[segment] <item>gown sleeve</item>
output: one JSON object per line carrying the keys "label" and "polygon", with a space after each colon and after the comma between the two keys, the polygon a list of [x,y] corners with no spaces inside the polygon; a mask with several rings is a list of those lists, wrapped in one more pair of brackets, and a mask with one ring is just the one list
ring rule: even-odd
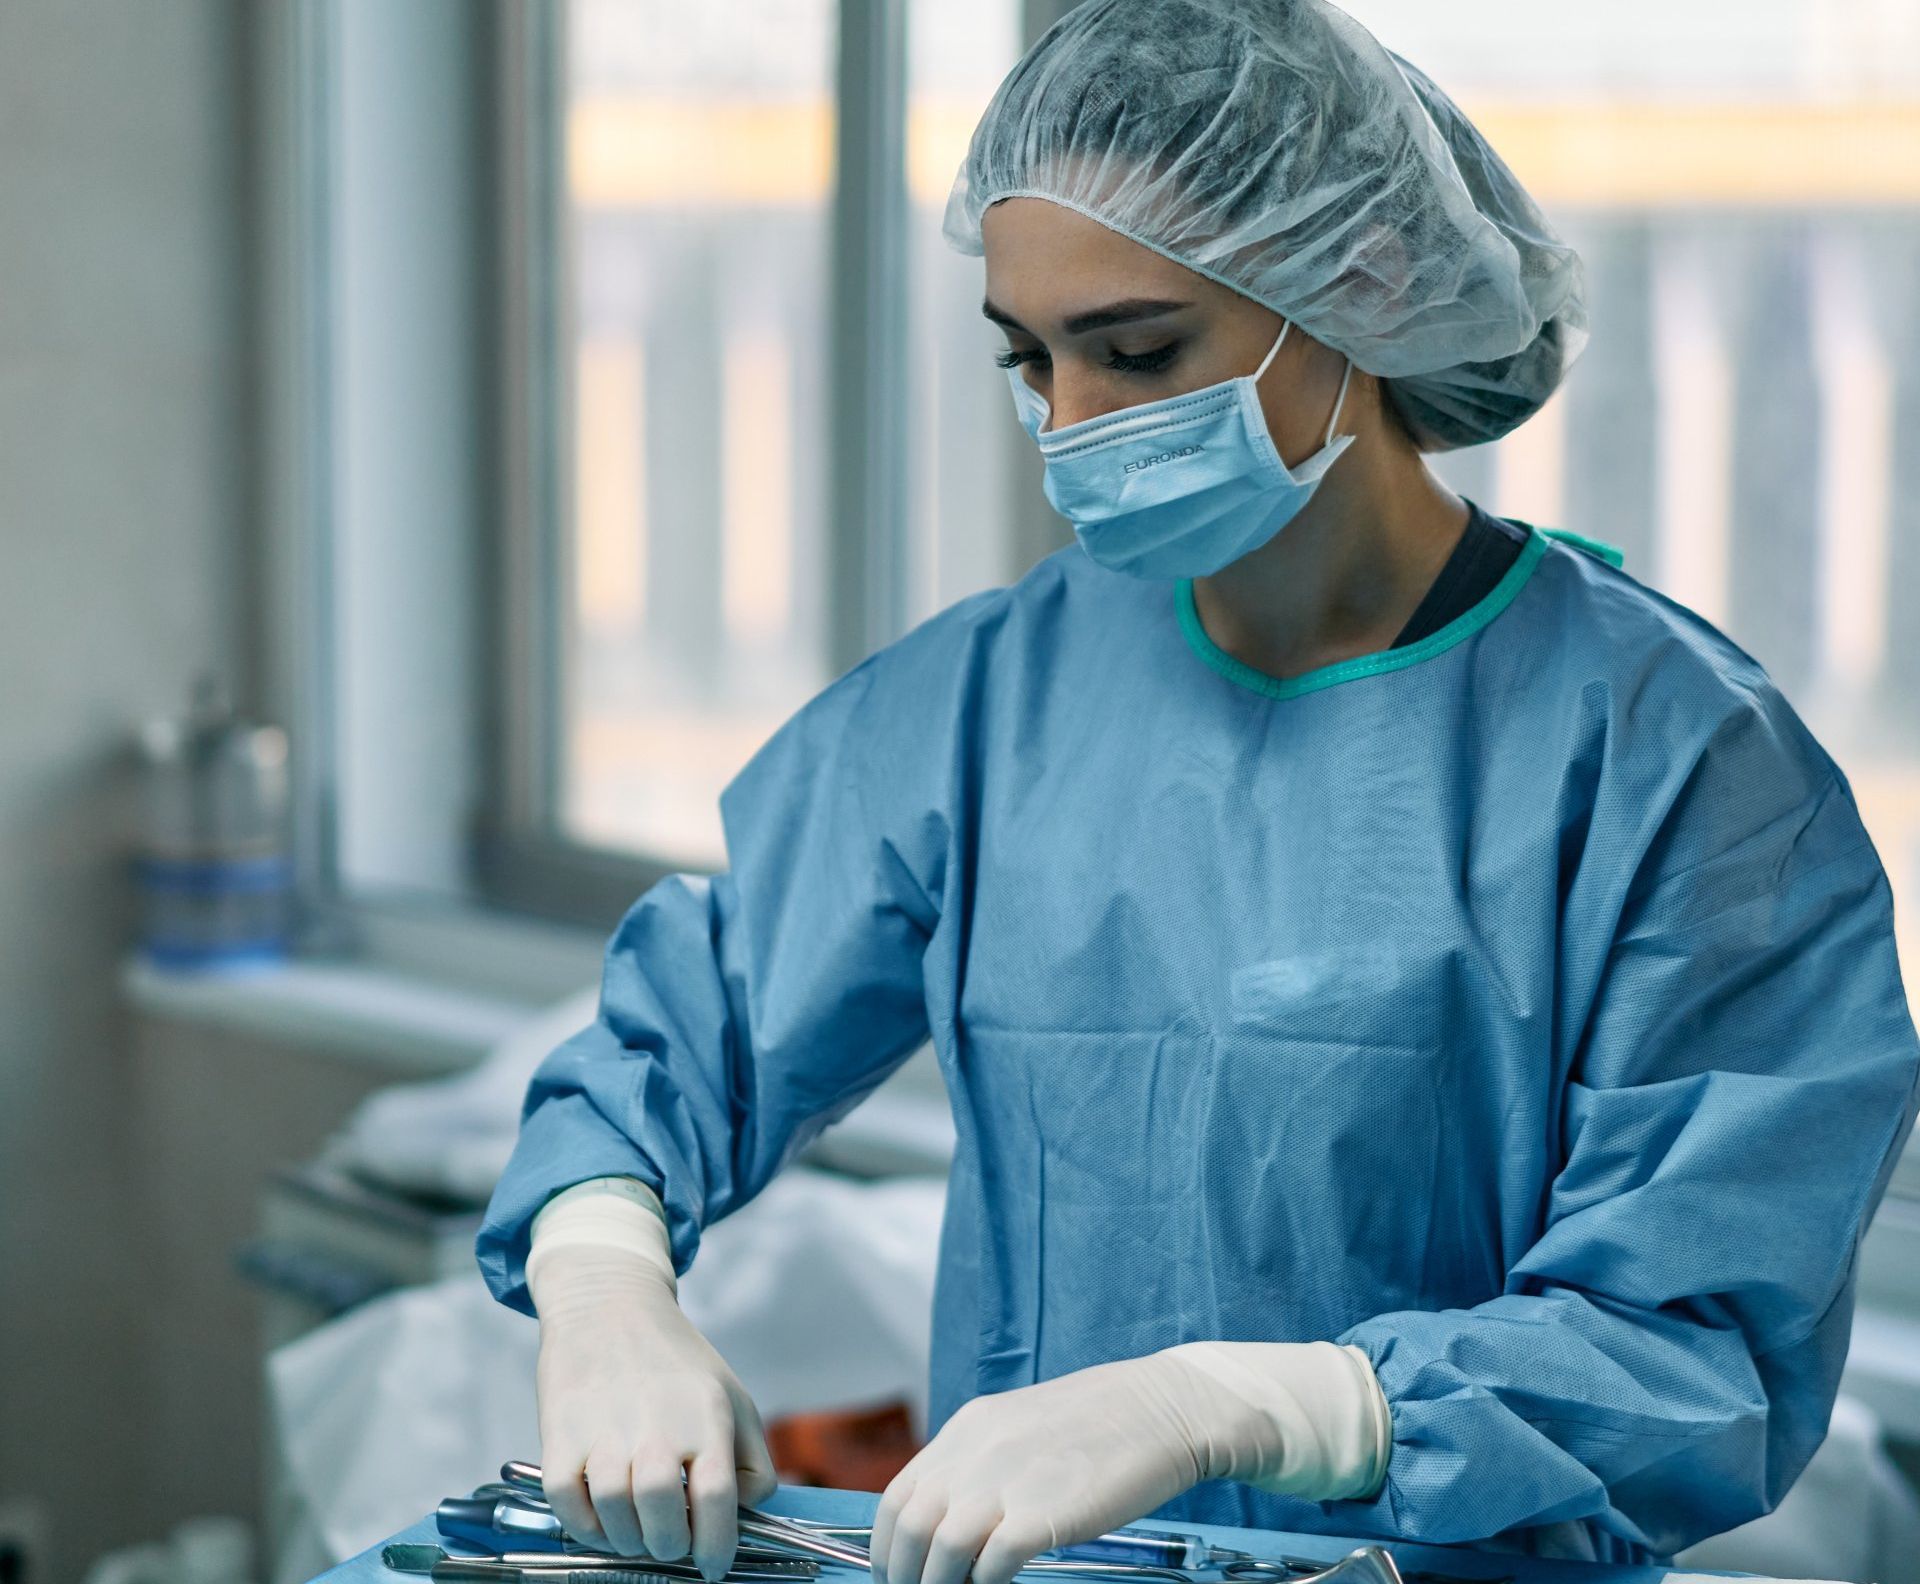
{"label": "gown sleeve", "polygon": [[[498,1300],[531,1314],[524,1274],[532,1217],[555,1192],[589,1178],[624,1174],[648,1184],[663,1202],[677,1272],[692,1262],[702,1227],[747,1203],[810,1138],[853,1108],[928,1037],[921,959],[936,921],[944,825],[937,811],[910,808],[918,743],[905,739],[918,717],[887,697],[881,652],[840,678],[783,726],[721,795],[730,869],[714,876],[670,875],[648,890],[625,915],[606,948],[598,1017],[542,1062],[525,1097],[518,1141],[477,1236],[481,1273]],[[892,737],[880,741],[875,722],[895,722]]]}
{"label": "gown sleeve", "polygon": [[1895,954],[1890,888],[1843,775],[1779,705],[1723,725],[1685,771],[1646,843],[1595,959],[1595,987],[1560,1104],[1556,1162],[1538,1239],[1511,1264],[1501,1295],[1466,1310],[1382,1313],[1338,1337],[1368,1353],[1391,1408],[1393,1439],[1385,1486],[1374,1500],[1332,1504],[1350,1528],[1441,1543],[1576,1523],[1661,1557],[1773,1509],[1823,1440],[1848,1347],[1858,1246],[1914,1120],[1920,1053]]}

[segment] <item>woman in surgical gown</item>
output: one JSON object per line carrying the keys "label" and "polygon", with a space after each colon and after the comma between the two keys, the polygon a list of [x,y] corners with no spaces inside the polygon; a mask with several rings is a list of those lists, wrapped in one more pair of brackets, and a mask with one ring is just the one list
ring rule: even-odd
{"label": "woman in surgical gown", "polygon": [[1012,401],[1078,540],[1008,587],[967,598],[843,675],[788,722],[724,792],[727,872],[665,879],[634,904],[609,943],[599,1018],[542,1065],[478,1247],[492,1290],[542,1319],[541,1416],[548,1491],[583,1535],[720,1570],[733,1550],[733,1507],[771,1482],[752,1404],[671,1301],[701,1237],[931,1037],[958,1123],[934,1312],[930,1443],[884,1494],[873,1549],[885,1584],[1001,1584],[1032,1553],[1144,1515],[1633,1562],[1658,1558],[1772,1508],[1822,1439],[1848,1342],[1857,1246],[1913,1118],[1920,1056],[1895,957],[1889,887],[1845,777],[1752,659],[1702,618],[1635,580],[1604,545],[1489,516],[1440,485],[1422,455],[1506,434],[1549,397],[1585,340],[1579,262],[1472,126],[1431,82],[1322,0],[1089,0],[1045,35],[1007,77],[976,130],[946,212],[948,238],[985,256],[986,312],[1005,329]]}

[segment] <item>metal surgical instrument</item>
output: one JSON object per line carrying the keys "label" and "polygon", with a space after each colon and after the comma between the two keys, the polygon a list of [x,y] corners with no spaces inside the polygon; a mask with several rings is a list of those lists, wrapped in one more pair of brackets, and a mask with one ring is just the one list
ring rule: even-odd
{"label": "metal surgical instrument", "polygon": [[[1209,1546],[1197,1536],[1175,1535],[1173,1541],[1204,1550],[1204,1558],[1187,1566],[1197,1570],[1220,1569],[1224,1578],[1246,1581],[1283,1580],[1301,1584],[1406,1584],[1389,1553],[1377,1546],[1360,1547],[1338,1562],[1302,1564],[1292,1561],[1270,1562],[1244,1553]],[[1144,1561],[1104,1560],[1093,1548],[1122,1552],[1133,1537],[1123,1530],[1072,1546],[1060,1548],[1051,1556],[1028,1561],[1018,1573],[1045,1572],[1095,1579],[1180,1581],[1184,1584],[1200,1584],[1187,1569]]]}
{"label": "metal surgical instrument", "polygon": [[608,1558],[598,1559],[551,1554],[494,1556],[453,1556],[435,1545],[396,1543],[384,1547],[381,1558],[388,1569],[426,1575],[434,1581],[504,1581],[508,1584],[678,1584],[679,1575],[662,1572],[635,1559]]}
{"label": "metal surgical instrument", "polygon": [[[1023,1571],[1055,1571],[1120,1579],[1163,1580],[1170,1584],[1191,1584],[1187,1571],[1214,1566],[1223,1558],[1248,1559],[1248,1554],[1209,1547],[1196,1535],[1166,1535],[1149,1530],[1120,1530],[1030,1562]],[[774,1547],[789,1548],[839,1564],[870,1571],[868,1548],[872,1526],[849,1526],[783,1518],[742,1507],[739,1532]],[[510,1487],[530,1493],[543,1490],[541,1469],[531,1464],[512,1460],[501,1467],[502,1480]]]}
{"label": "metal surgical instrument", "polygon": [[[1324,1570],[1326,1563],[1301,1563],[1296,1560],[1272,1561],[1255,1557],[1252,1553],[1213,1545],[1197,1534],[1128,1527],[1046,1552],[1049,1558],[1136,1564],[1185,1572],[1220,1570],[1225,1578],[1249,1582],[1263,1578],[1290,1579]],[[821,1533],[864,1544],[870,1543],[871,1526],[830,1525],[809,1520],[792,1520]]]}
{"label": "metal surgical instrument", "polygon": [[[584,1545],[571,1536],[550,1508],[510,1486],[506,1497],[481,1494],[443,1499],[436,1510],[435,1523],[442,1536],[485,1551],[487,1560],[518,1560],[524,1568],[541,1561],[551,1565],[563,1560],[582,1567],[610,1561],[640,1568],[679,1580],[700,1581],[703,1576],[689,1559],[624,1558]],[[738,1546],[727,1577],[739,1584],[805,1584],[819,1576],[820,1563],[782,1548],[749,1544]],[[555,1550],[526,1550],[516,1557],[510,1546],[552,1546]]]}
{"label": "metal surgical instrument", "polygon": [[[1334,1564],[1298,1558],[1263,1559],[1249,1552],[1214,1545],[1198,1534],[1128,1527],[1082,1542],[1054,1549],[1028,1567],[1043,1566],[1056,1562],[1075,1563],[1074,1572],[1085,1572],[1079,1562],[1121,1563],[1123,1570],[1112,1577],[1152,1577],[1163,1571],[1178,1574],[1218,1571],[1221,1578],[1234,1584],[1296,1584],[1329,1571]],[[871,1538],[871,1526],[829,1524],[811,1520],[788,1520],[823,1535],[865,1545]],[[1482,1581],[1453,1579],[1437,1574],[1402,1574],[1403,1584],[1512,1584],[1511,1578]]]}
{"label": "metal surgical instrument", "polygon": [[563,1573],[569,1571],[603,1576],[611,1571],[643,1569],[662,1579],[678,1579],[676,1574],[662,1573],[650,1559],[547,1552],[510,1552],[499,1554],[460,1555],[430,1543],[392,1542],[382,1548],[382,1561],[391,1570],[431,1574],[436,1565],[481,1563],[527,1572]]}
{"label": "metal surgical instrument", "polygon": [[[1136,1529],[1117,1531],[1065,1549],[1059,1559],[1035,1558],[1020,1569],[1021,1575],[1044,1572],[1118,1581],[1158,1580],[1165,1584],[1197,1584],[1192,1571],[1219,1569],[1222,1577],[1237,1584],[1262,1584],[1266,1580],[1342,1584],[1406,1584],[1390,1554],[1379,1546],[1362,1546],[1332,1564],[1267,1561],[1246,1553],[1211,1546],[1195,1535]],[[857,1537],[871,1538],[871,1528],[812,1523],[780,1517],[742,1506],[738,1514],[739,1534],[777,1549],[790,1549],[815,1558],[870,1572],[872,1565],[868,1549],[857,1543]],[[527,1492],[542,1490],[542,1473],[537,1465],[512,1460],[501,1467],[502,1480]],[[1146,1559],[1172,1556],[1176,1547],[1184,1565]],[[1142,1559],[1117,1561],[1116,1554]]]}
{"label": "metal surgical instrument", "polygon": [[[867,1549],[830,1531],[742,1506],[738,1513],[738,1531],[742,1538],[757,1541],[764,1546],[870,1572],[871,1562]],[[1034,1560],[1021,1572],[1056,1572],[1124,1580],[1160,1580],[1167,1584],[1194,1584],[1189,1574],[1176,1569],[1140,1564],[1088,1560],[1083,1562]],[[501,1469],[507,1483],[529,1488],[538,1485],[541,1472],[533,1465],[511,1461]],[[549,1511],[545,1515],[559,1533],[558,1524]]]}

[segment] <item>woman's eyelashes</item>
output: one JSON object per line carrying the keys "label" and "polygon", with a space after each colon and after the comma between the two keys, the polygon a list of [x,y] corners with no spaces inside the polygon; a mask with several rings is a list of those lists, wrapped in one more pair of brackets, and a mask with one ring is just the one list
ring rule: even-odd
{"label": "woman's eyelashes", "polygon": [[1126,373],[1155,374],[1162,372],[1172,364],[1178,352],[1180,343],[1175,341],[1142,353],[1128,354],[1115,350],[1106,361],[1107,366]]}
{"label": "woman's eyelashes", "polygon": [[[1114,350],[1102,361],[1106,367],[1128,374],[1158,374],[1170,367],[1179,352],[1181,342],[1175,341],[1142,353],[1130,354]],[[999,368],[1010,369],[1029,363],[1044,367],[1050,364],[1050,355],[1040,348],[1021,349],[1009,348],[994,355]]]}

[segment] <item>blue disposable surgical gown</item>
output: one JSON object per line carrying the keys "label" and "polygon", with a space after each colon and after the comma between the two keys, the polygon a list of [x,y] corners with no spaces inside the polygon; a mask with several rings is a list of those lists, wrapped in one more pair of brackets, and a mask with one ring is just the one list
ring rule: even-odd
{"label": "blue disposable surgical gown", "polygon": [[938,1269],[932,1374],[933,1423],[967,1399],[1196,1339],[1354,1342],[1370,1356],[1393,1413],[1391,1465],[1377,1499],[1314,1504],[1215,1482],[1161,1509],[1162,1516],[1633,1561],[1659,1556],[1772,1508],[1823,1437],[1848,1341],[1857,1245],[1914,1115],[1919,1052],[1896,961],[1889,886],[1844,777],[1753,660],[1706,622],[1586,550],[1532,530],[1518,561],[1477,606],[1422,642],[1275,682],[1213,647],[1183,585],[1132,580],[1064,549],[1013,586],[965,599],[842,676],[783,726],[722,795],[730,871],[661,881],[628,911],[607,949],[600,1017],[542,1065],[478,1247],[493,1292],[523,1310],[529,1220],[552,1192],[598,1174],[634,1175],[662,1195],[676,1260],[932,1035],[959,1133]]}

